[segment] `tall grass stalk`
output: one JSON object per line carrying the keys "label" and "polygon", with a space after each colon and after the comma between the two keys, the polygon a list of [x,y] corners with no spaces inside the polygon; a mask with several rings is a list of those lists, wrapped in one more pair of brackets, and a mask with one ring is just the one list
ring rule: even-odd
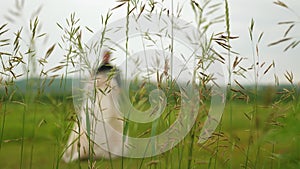
{"label": "tall grass stalk", "polygon": [[[25,135],[25,121],[26,117],[29,113],[33,113],[34,115],[32,116],[35,116],[35,111],[31,112],[29,111],[30,105],[33,105],[36,95],[36,94],[33,90],[34,82],[32,78],[35,76],[36,72],[36,54],[35,45],[36,35],[38,34],[37,30],[39,25],[38,24],[38,18],[33,19],[35,20],[30,21],[30,31],[31,35],[30,40],[28,51],[25,53],[27,56],[27,64],[25,69],[26,73],[26,91],[25,96],[23,102],[24,104],[24,108],[22,116],[22,133],[21,138],[22,136],[21,147],[21,157],[20,168],[24,167],[23,161],[24,155]],[[32,160],[34,145],[32,145],[30,155],[30,169],[32,166]],[[33,131],[35,127],[34,125],[33,129]],[[34,120],[33,125],[35,122]]]}
{"label": "tall grass stalk", "polygon": [[[0,101],[1,99],[0,106],[0,112],[3,112],[0,114],[3,114],[1,123],[0,142],[0,150],[1,152],[3,142],[3,138],[5,130],[5,126],[7,111],[7,101],[9,97],[8,93],[7,91],[9,86],[9,82],[2,78],[2,73],[6,74],[4,73],[6,72],[0,72],[0,84],[2,88],[6,91],[4,95],[1,96]],[[0,44],[1,48],[10,45],[9,40],[2,36],[6,35],[9,30],[7,27],[7,24],[4,24],[0,26]],[[6,52],[0,52],[0,59],[1,63],[5,63],[4,62],[3,57],[8,54],[4,53]],[[5,70],[5,66],[2,64],[2,69]]]}
{"label": "tall grass stalk", "polygon": [[[125,78],[129,77],[128,76],[128,62],[129,42],[129,26],[130,8],[130,1],[127,2],[126,17],[126,25],[125,46]],[[125,120],[123,129],[123,133],[125,134],[123,138],[122,153],[123,155],[124,151],[125,145],[124,145],[126,134],[128,134],[129,130],[129,124],[128,120]],[[121,169],[125,168],[124,167],[124,156],[122,156],[121,163]],[[125,86],[127,86],[127,80],[125,83]],[[128,116],[130,116],[130,112],[128,112]],[[127,111],[129,111],[128,109]]]}
{"label": "tall grass stalk", "polygon": [[[258,109],[257,95],[258,87],[259,66],[258,66],[260,62],[259,58],[258,49],[258,44],[255,44],[254,39],[254,21],[252,18],[251,23],[249,29],[249,34],[251,42],[252,55],[253,63],[253,71],[254,83],[254,87],[253,96],[254,94],[253,101],[253,109],[251,112],[250,128],[248,142],[246,156],[245,164],[245,168],[248,168],[249,162],[250,150],[254,140],[253,132],[256,132],[255,139],[256,140],[260,139],[259,138],[259,133],[258,129],[256,125]],[[256,167],[257,162],[259,154],[259,147],[258,145],[257,150],[256,157],[253,166]]]}
{"label": "tall grass stalk", "polygon": [[[31,106],[34,102],[36,96],[36,92],[33,91],[34,81],[31,79],[35,76],[36,72],[36,66],[37,68],[36,61],[36,56],[35,41],[37,37],[35,36],[39,33],[37,31],[39,24],[38,18],[36,17],[35,19],[30,21],[30,31],[31,35],[29,45],[29,47],[25,55],[27,55],[27,62],[25,70],[26,76],[26,91],[23,102],[22,124],[21,144],[20,155],[21,160],[20,163],[20,168],[24,168],[23,160],[25,157],[24,158],[25,141],[27,141],[25,136],[25,120],[29,113],[33,113],[34,118],[33,125],[33,138],[31,139],[34,139],[35,128],[34,123],[35,125],[35,111],[31,112],[29,110]],[[31,145],[30,158],[29,167],[32,168],[32,163],[34,146],[33,144]]]}
{"label": "tall grass stalk", "polygon": [[[229,124],[230,124],[229,132],[231,140],[230,140],[232,145],[231,146],[231,150],[229,159],[231,159],[229,165],[230,165],[229,168],[232,168],[232,156],[235,146],[235,142],[233,138],[233,106],[232,89],[231,91],[232,85],[232,73],[233,75],[232,68],[231,54],[231,50],[230,45],[231,47],[230,40],[231,35],[230,26],[230,12],[228,0],[225,0],[225,17],[226,31],[227,37],[226,35],[227,44],[229,47],[227,51],[228,65],[228,82],[227,86],[228,96],[229,100],[228,100],[227,104],[229,107],[229,112],[230,120]],[[222,121],[220,124],[220,131],[221,129]]]}
{"label": "tall grass stalk", "polygon": [[[64,69],[64,73],[60,77],[60,86],[63,90],[61,104],[63,105],[60,109],[60,111],[66,113],[63,115],[59,115],[59,123],[61,126],[60,130],[62,134],[57,138],[57,142],[58,148],[56,153],[57,155],[55,168],[58,169],[60,166],[61,157],[62,157],[61,147],[63,147],[65,143],[65,128],[69,129],[65,121],[70,114],[68,107],[68,99],[70,99],[67,92],[68,91],[67,84],[69,76],[70,69],[74,68],[78,62],[74,62],[80,57],[80,60],[85,54],[85,53],[81,37],[82,36],[82,32],[81,28],[79,24],[80,19],[77,18],[75,13],[72,13],[69,19],[66,19],[67,26],[65,28],[57,22],[57,25],[64,33],[61,38],[62,42],[59,46],[65,53],[62,58],[61,65],[57,66],[52,69],[54,72]],[[79,133],[81,133],[81,126],[79,118],[75,118],[75,125],[77,124],[79,128]],[[93,166],[93,160],[89,160],[90,164],[89,166]],[[81,164],[78,160],[78,167],[81,168]],[[80,152],[79,157],[80,159]],[[89,123],[89,121],[86,122]],[[89,149],[90,151],[90,146]],[[92,159],[92,155],[91,156]]]}
{"label": "tall grass stalk", "polygon": [[[225,10],[225,14],[226,36],[226,41],[224,42],[228,43],[226,45],[228,46],[227,50],[228,68],[228,78],[227,91],[229,91],[229,101],[230,111],[229,109],[230,115],[230,133],[232,137],[232,115],[233,111],[232,108],[231,91],[232,83],[231,85],[232,80],[232,76],[231,57],[231,49],[230,40],[231,36],[230,27],[230,17],[229,15],[230,11],[229,7],[228,0],[225,0],[225,5],[224,3]],[[215,169],[218,168],[217,163],[218,156],[219,152],[220,140],[220,135],[217,135],[216,151],[215,155],[214,166]],[[222,129],[222,118],[219,124],[219,133],[221,133]],[[231,151],[230,156],[232,153]],[[232,156],[231,158],[228,159],[232,159]],[[231,149],[232,151],[232,148]],[[231,161],[230,162],[231,164]],[[231,169],[231,166],[230,167]]]}
{"label": "tall grass stalk", "polygon": [[[28,64],[31,70],[30,71],[28,67],[28,72],[26,73],[31,73],[30,78],[31,80],[38,75],[37,72],[38,65],[37,64],[38,59],[37,56],[38,48],[37,50],[36,43],[46,34],[41,34],[39,29],[41,29],[40,21],[39,20],[38,16],[37,16],[31,21],[30,26],[31,35],[30,46],[29,51],[31,51],[29,57],[31,61]],[[33,105],[38,101],[39,97],[43,92],[43,87],[40,86],[41,83],[41,74],[38,78],[37,82],[30,82],[34,85],[39,86],[38,89],[40,91],[34,91],[31,89],[28,90],[31,91],[26,94],[30,94],[30,98],[31,96],[32,98],[28,104],[29,107],[32,107],[29,105]],[[33,116],[32,131],[32,138],[33,142],[35,140],[36,130],[37,129],[36,120],[37,107],[33,107],[32,112]],[[30,158],[30,168],[34,167],[33,166],[33,159],[34,149],[35,151],[34,143],[31,143]],[[33,86],[28,86],[31,88],[33,88]],[[39,63],[42,65],[40,61]]]}

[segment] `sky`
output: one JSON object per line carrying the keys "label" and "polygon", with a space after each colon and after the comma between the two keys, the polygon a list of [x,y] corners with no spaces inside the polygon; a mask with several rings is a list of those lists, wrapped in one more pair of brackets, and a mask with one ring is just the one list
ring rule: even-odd
{"label": "sky", "polygon": [[[288,26],[282,25],[278,25],[278,22],[294,20],[300,21],[300,13],[295,10],[300,8],[300,0],[287,0],[283,1],[296,12],[290,11],[282,7],[275,5],[273,0],[229,0],[230,18],[231,34],[240,38],[231,41],[232,48],[243,57],[248,58],[244,63],[246,65],[251,65],[252,61],[253,52],[248,29],[252,19],[255,21],[254,32],[254,39],[257,39],[260,33],[265,32],[259,47],[261,63],[265,61],[267,65],[275,61],[276,66],[269,74],[259,77],[259,83],[274,83],[274,73],[278,75],[281,84],[287,82],[284,78],[285,71],[293,72],[295,83],[300,83],[300,58],[299,54],[300,46],[283,53],[284,45],[269,47],[267,45],[281,39]],[[114,0],[84,0],[42,0],[44,1],[34,0],[26,1],[23,9],[21,18],[17,19],[11,23],[7,18],[10,10],[14,9],[15,1],[7,0],[1,0],[0,13],[0,24],[8,23],[9,28],[15,31],[21,27],[28,27],[28,22],[32,13],[42,6],[39,16],[40,21],[42,25],[42,31],[48,33],[48,40],[39,47],[43,51],[47,50],[51,45],[59,41],[62,33],[56,23],[64,24],[66,19],[75,11],[77,17],[80,18],[80,25],[83,27],[87,26],[95,32],[102,29],[101,19],[101,15],[105,16],[109,10],[121,3]],[[174,4],[179,4],[183,5],[182,18],[188,21],[193,21],[194,16],[189,7],[189,1],[181,0],[174,0]],[[121,7],[113,12],[109,22],[115,21],[126,16],[126,7]],[[49,60],[50,65],[56,65],[61,59],[62,55],[57,47]],[[95,35],[84,29],[83,35],[83,41],[87,42]],[[225,24],[218,24],[213,31],[218,32],[225,31]],[[289,34],[299,38],[299,26],[296,26]],[[254,79],[250,74],[247,80],[242,81],[246,83],[253,83]],[[171,0],[164,0],[164,7],[170,8]],[[225,2],[221,0],[214,0],[217,2]],[[13,37],[12,31],[8,36]],[[235,56],[233,53],[233,60]]]}

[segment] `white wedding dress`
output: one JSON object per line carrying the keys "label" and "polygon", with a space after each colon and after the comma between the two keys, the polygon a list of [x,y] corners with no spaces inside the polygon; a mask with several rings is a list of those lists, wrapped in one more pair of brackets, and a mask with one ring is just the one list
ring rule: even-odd
{"label": "white wedding dress", "polygon": [[126,148],[128,144],[127,137],[123,137],[123,128],[124,122],[123,118],[118,111],[114,103],[114,99],[120,94],[120,88],[116,78],[110,78],[107,70],[100,70],[100,67],[94,79],[89,80],[86,84],[85,89],[85,97],[82,103],[79,116],[78,114],[78,122],[75,122],[64,151],[62,158],[65,162],[69,162],[80,159],[94,158],[92,159],[104,158],[108,159],[117,157],[126,153]]}

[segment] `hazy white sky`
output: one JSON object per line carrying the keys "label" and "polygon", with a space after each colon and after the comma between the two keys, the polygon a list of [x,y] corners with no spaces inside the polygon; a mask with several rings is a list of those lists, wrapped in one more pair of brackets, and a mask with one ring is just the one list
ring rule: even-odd
{"label": "hazy white sky", "polygon": [[[296,9],[300,8],[300,0],[282,0],[294,10],[295,14],[281,7],[274,5],[273,0],[229,0],[230,16],[231,30],[232,34],[239,37],[239,39],[232,41],[233,49],[238,52],[241,56],[249,58],[249,65],[251,64],[252,52],[251,43],[249,37],[248,28],[252,18],[255,20],[255,36],[258,37],[261,32],[265,32],[260,47],[260,54],[261,60],[270,63],[274,60],[276,64],[276,69],[266,76],[260,79],[261,83],[272,82],[273,72],[279,75],[281,84],[285,82],[283,74],[286,71],[292,71],[296,82],[300,82],[300,58],[299,54],[300,46],[287,52],[282,52],[285,46],[281,45],[273,47],[268,47],[268,44],[280,39],[283,35],[288,26],[278,25],[277,22],[295,20],[300,21],[300,12]],[[44,51],[59,40],[62,33],[55,23],[65,23],[65,19],[69,17],[71,13],[75,12],[77,17],[80,18],[80,24],[83,27],[87,26],[96,32],[101,29],[101,15],[106,15],[107,12],[120,3],[113,0],[84,0],[42,0],[44,1],[35,0],[25,1],[22,18],[17,20],[13,23],[9,22],[4,16],[9,16],[8,11],[14,8],[15,1],[11,0],[1,0],[0,13],[0,24],[9,23],[9,26],[13,31],[22,26],[28,26],[28,22],[32,13],[37,10],[38,7],[42,5],[42,9],[40,15],[40,19],[43,26],[42,32],[47,32],[49,36],[47,43],[42,47]],[[192,21],[194,16],[190,9],[189,2],[183,0],[179,3],[184,5],[182,16],[184,20]],[[125,16],[127,8],[123,7],[114,11],[110,21],[112,22]],[[50,64],[57,64],[61,59],[58,48],[54,51],[58,53],[50,59]],[[86,30],[83,39],[86,42],[94,35]],[[291,35],[299,37],[299,26],[297,26],[291,31]],[[225,31],[225,26],[221,24],[215,27],[215,32]],[[166,7],[170,6],[170,0],[164,2]],[[247,82],[251,83],[253,79],[249,78]],[[223,0],[214,0],[217,2],[223,2]]]}

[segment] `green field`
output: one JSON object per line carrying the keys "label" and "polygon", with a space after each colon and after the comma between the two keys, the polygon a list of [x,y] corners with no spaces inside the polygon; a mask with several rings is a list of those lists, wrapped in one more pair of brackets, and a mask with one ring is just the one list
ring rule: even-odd
{"label": "green field", "polygon": [[[270,35],[262,36],[270,30],[256,25],[255,19],[242,21],[249,24],[241,26],[250,36],[248,38],[234,31],[231,21],[231,6],[229,0],[219,1],[206,0],[202,1],[191,0],[176,4],[172,1],[158,0],[143,1],[135,0],[117,0],[116,6],[107,8],[107,13],[99,15],[99,33],[82,23],[75,12],[70,14],[63,22],[55,21],[58,31],[54,34],[61,36],[52,42],[52,35],[43,29],[50,23],[42,23],[39,16],[43,6],[29,11],[23,7],[26,0],[17,0],[15,6],[7,10],[6,22],[0,24],[0,169],[155,169],[300,169],[300,83],[288,66],[285,68],[277,67],[276,59],[272,60],[266,52],[266,47],[277,46],[286,52],[292,50],[296,53],[300,43],[298,28],[300,19],[295,6],[291,8],[283,2],[278,0],[272,3],[295,15],[279,21],[280,29],[286,31],[273,35],[270,43]],[[167,99],[166,107],[159,118],[152,123],[143,124],[124,119],[124,132],[135,138],[155,136],[167,130],[177,119],[179,110],[186,105],[190,106],[183,119],[189,124],[189,113],[195,107],[199,106],[196,122],[185,138],[171,150],[149,158],[132,158],[102,159],[96,160],[91,157],[86,160],[78,160],[67,164],[61,159],[63,152],[77,115],[72,102],[73,97],[78,97],[72,90],[81,91],[81,83],[96,80],[94,85],[99,84],[94,77],[100,73],[99,66],[107,63],[106,52],[115,54],[111,61],[121,59],[125,66],[118,67],[124,75],[120,84],[126,86],[130,80],[130,90],[125,102],[129,100],[138,110],[144,111],[160,102],[163,95],[157,95],[160,100],[151,99],[150,90],[157,89],[163,91]],[[221,96],[219,100],[226,102],[222,118],[216,129],[207,141],[198,144],[199,137],[209,113],[212,97],[217,95]],[[246,55],[235,49],[234,41],[241,38],[249,44]],[[106,85],[105,90],[113,90],[110,80],[118,71],[111,70],[107,75],[107,81],[101,83]],[[112,22],[110,18],[118,10],[124,12],[123,21]],[[187,17],[193,19],[186,22],[178,22],[187,9],[193,14]],[[227,94],[216,92],[211,88],[225,85]],[[213,71],[215,63],[221,64],[219,68],[225,68],[223,72]],[[290,60],[289,53],[282,54],[278,53],[279,57]],[[197,98],[199,94],[199,100],[186,104],[182,101]],[[137,27],[131,22],[143,20]],[[130,112],[128,107],[120,105],[122,110]],[[177,66],[175,57],[181,58]],[[23,21],[20,26],[13,21]],[[93,34],[88,43],[84,41]],[[78,85],[71,86],[74,79]],[[25,14],[31,17],[26,21]],[[189,92],[191,88],[195,89],[192,94]],[[98,90],[90,89],[96,94]],[[124,25],[114,25],[118,22]],[[147,62],[144,66],[142,60]],[[211,121],[216,121],[213,116]],[[114,34],[118,39],[114,39]]]}
{"label": "green field", "polygon": [[[219,127],[211,138],[203,144],[197,144],[197,142],[203,115],[199,114],[197,124],[186,138],[175,148],[161,155],[155,157],[142,159],[134,159],[120,158],[112,161],[108,160],[99,160],[92,162],[95,168],[171,168],[187,168],[189,159],[191,163],[191,168],[243,168],[248,158],[248,168],[300,168],[300,139],[299,107],[295,109],[293,101],[277,104],[265,105],[260,103],[254,104],[235,101],[227,104],[224,112],[222,121]],[[2,169],[27,168],[39,168],[37,169],[59,168],[92,168],[90,161],[79,161],[68,164],[64,163],[60,158],[71,124],[70,117],[75,114],[71,102],[35,103],[25,106],[17,102],[3,102],[0,104],[1,110],[1,134],[0,165]],[[250,120],[246,114],[252,111],[255,105],[257,108],[256,120]],[[141,130],[148,130],[145,126],[138,129]],[[247,155],[248,146],[250,146],[249,151]],[[21,154],[23,146],[23,154]]]}

